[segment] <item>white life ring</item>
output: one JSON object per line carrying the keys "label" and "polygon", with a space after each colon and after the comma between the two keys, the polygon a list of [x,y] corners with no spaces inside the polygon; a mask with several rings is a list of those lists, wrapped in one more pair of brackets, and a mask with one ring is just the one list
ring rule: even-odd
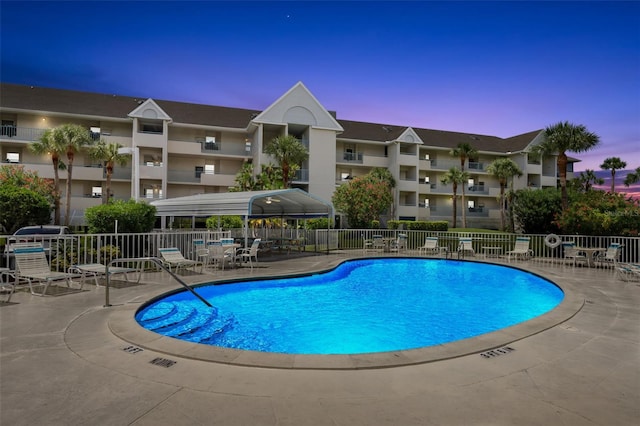
{"label": "white life ring", "polygon": [[545,243],[548,247],[552,248],[556,248],[557,247],[561,244],[561,240],[557,235],[553,234],[548,234],[545,238]]}

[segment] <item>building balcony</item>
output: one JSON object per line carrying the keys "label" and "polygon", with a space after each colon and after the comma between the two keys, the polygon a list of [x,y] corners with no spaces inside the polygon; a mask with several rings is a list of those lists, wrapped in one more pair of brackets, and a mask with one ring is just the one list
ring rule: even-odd
{"label": "building balcony", "polygon": [[39,128],[33,128],[21,127],[10,125],[4,125],[0,127],[0,140],[13,141],[33,142],[40,139],[40,138],[44,133],[47,129]]}

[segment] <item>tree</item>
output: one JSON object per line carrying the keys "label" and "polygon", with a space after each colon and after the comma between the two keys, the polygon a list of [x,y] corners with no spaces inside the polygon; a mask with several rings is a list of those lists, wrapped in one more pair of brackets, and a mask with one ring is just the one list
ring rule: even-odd
{"label": "tree", "polygon": [[116,200],[108,204],[103,204],[85,209],[85,216],[87,223],[89,233],[111,233],[115,232],[115,223],[118,222],[118,231],[124,233],[145,233],[149,232],[153,229],[156,219],[156,207],[141,201],[136,202],[132,199],[127,201]]}
{"label": "tree", "polygon": [[560,191],[556,188],[547,188],[543,189],[523,189],[516,191],[513,203],[513,208],[514,216],[519,227],[524,233],[531,234],[539,234],[558,233],[559,229],[555,222],[556,218],[561,213],[561,196]]}
{"label": "tree", "polygon": [[80,125],[74,124],[63,124],[53,129],[53,133],[59,135],[54,137],[64,145],[67,159],[66,203],[65,218],[65,225],[69,225],[71,209],[71,194],[73,165],[76,153],[86,147],[91,146],[94,142],[88,129]]}
{"label": "tree", "polygon": [[114,167],[116,164],[124,166],[128,163],[129,155],[118,154],[118,150],[124,146],[118,143],[108,143],[101,139],[98,143],[90,148],[89,154],[92,159],[104,162],[104,166],[106,171],[106,184],[105,193],[102,194],[102,204],[107,204],[111,199],[111,181]]}
{"label": "tree", "polygon": [[11,234],[23,226],[47,224],[51,222],[51,203],[42,195],[30,189],[9,184],[2,184],[0,187],[0,230],[4,229],[4,232]]}
{"label": "tree", "polygon": [[565,121],[547,127],[544,132],[544,139],[540,144],[533,147],[531,152],[535,155],[552,155],[557,154],[557,163],[561,194],[561,201],[562,209],[566,210],[568,206],[567,181],[566,177],[568,160],[566,153],[567,151],[579,153],[588,151],[598,145],[600,141],[599,136],[594,133],[588,131],[584,125],[575,125]]}
{"label": "tree", "polygon": [[[442,184],[448,185],[450,182],[452,185],[453,199],[452,228],[457,228],[457,193],[458,185],[460,184],[465,185],[469,177],[468,173],[461,170],[456,167],[451,167],[441,180]],[[463,192],[462,200],[463,206],[464,210],[464,194]],[[463,228],[467,225],[463,223]]]}
{"label": "tree", "polygon": [[236,174],[235,179],[236,185],[229,188],[229,192],[238,192],[251,191],[256,189],[256,183],[255,179],[253,175],[253,165],[250,163],[244,163],[241,168],[239,172]]}
{"label": "tree", "polygon": [[606,170],[611,170],[611,188],[610,192],[613,193],[615,192],[615,178],[616,170],[620,170],[624,169],[627,165],[627,163],[623,161],[618,157],[610,157],[605,159],[603,163],[600,166],[601,169]]}
{"label": "tree", "polygon": [[371,228],[373,220],[378,220],[380,215],[389,208],[392,203],[392,199],[390,189],[387,182],[381,180],[372,174],[368,174],[353,179],[346,184],[342,185],[336,189],[332,197],[332,201],[337,211],[344,213],[351,228]]}
{"label": "tree", "polygon": [[288,188],[290,183],[294,176],[295,172],[295,166],[301,167],[302,163],[308,159],[309,154],[306,148],[298,139],[291,135],[275,137],[265,148],[265,153],[271,155],[277,162],[282,171],[283,187]]}
{"label": "tree", "polygon": [[4,185],[10,185],[31,190],[46,198],[51,205],[54,205],[55,200],[54,195],[54,185],[53,180],[39,177],[37,173],[25,169],[24,166],[0,166],[0,184]]}
{"label": "tree", "polygon": [[391,197],[392,201],[391,208],[391,213],[390,215],[392,219],[395,218],[394,203],[394,196],[393,191],[396,186],[396,182],[393,176],[390,171],[386,168],[381,167],[377,167],[373,169],[368,173],[377,179],[384,182],[388,184]]}
{"label": "tree", "polygon": [[580,173],[578,177],[572,180],[573,184],[572,186],[575,191],[584,193],[593,190],[594,185],[604,185],[604,179],[600,178],[595,174],[594,170],[586,169],[585,171]]}
{"label": "tree", "polygon": [[636,168],[635,172],[629,172],[625,178],[624,182],[623,182],[626,187],[628,187],[635,183],[639,182],[640,180],[640,167],[639,167],[637,168]]}
{"label": "tree", "polygon": [[61,162],[60,158],[65,149],[63,142],[60,138],[61,135],[53,129],[47,129],[40,138],[39,140],[33,142],[29,145],[29,149],[36,154],[41,155],[50,155],[54,171],[54,185],[52,194],[54,203],[54,224],[59,225],[60,223],[61,212],[60,205],[60,187],[59,170],[65,168],[64,164]]}
{"label": "tree", "polygon": [[467,159],[473,158],[474,156],[478,154],[478,151],[469,144],[467,143],[459,143],[457,147],[451,150],[450,153],[451,156],[458,157],[460,160],[461,170],[464,171],[465,167],[465,163]]}
{"label": "tree", "polygon": [[505,224],[506,202],[505,192],[509,179],[512,179],[516,176],[520,177],[523,173],[515,162],[509,158],[500,158],[493,161],[487,168],[487,172],[498,179],[500,186],[501,225],[501,230],[505,230]]}

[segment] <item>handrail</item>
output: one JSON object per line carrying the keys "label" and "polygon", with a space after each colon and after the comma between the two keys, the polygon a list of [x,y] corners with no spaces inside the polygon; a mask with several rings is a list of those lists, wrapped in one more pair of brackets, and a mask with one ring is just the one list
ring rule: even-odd
{"label": "handrail", "polygon": [[142,267],[142,262],[150,262],[154,263],[162,269],[170,274],[174,279],[205,304],[209,307],[213,307],[208,301],[201,296],[178,276],[166,267],[158,257],[140,257],[138,258],[124,258],[112,259],[106,266],[106,278],[105,299],[105,303],[104,307],[110,307],[109,298],[109,289],[110,281],[109,266],[115,263],[132,262],[140,262],[140,267]]}

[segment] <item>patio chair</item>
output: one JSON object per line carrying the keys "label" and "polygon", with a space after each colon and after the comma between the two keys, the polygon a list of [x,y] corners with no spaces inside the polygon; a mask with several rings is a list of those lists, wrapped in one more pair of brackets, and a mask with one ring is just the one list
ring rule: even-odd
{"label": "patio chair", "polygon": [[183,256],[179,249],[175,247],[169,248],[160,248],[159,252],[161,256],[162,263],[171,271],[176,271],[176,272],[180,269],[186,269],[192,267],[195,273],[195,268],[199,265],[201,265],[201,262],[195,260],[187,259]]}
{"label": "patio chair", "polygon": [[390,247],[390,251],[400,252],[407,249],[407,235],[405,234],[398,234],[397,238],[391,242]]}
{"label": "patio chair", "polygon": [[373,235],[372,239],[373,243],[372,248],[376,251],[384,251],[385,247],[385,243],[384,239],[382,235]]}
{"label": "patio chair", "polygon": [[471,256],[475,256],[475,251],[473,248],[472,242],[472,238],[468,237],[460,237],[459,240],[459,244],[457,250],[458,254],[458,258],[463,257],[467,253],[471,255]]}
{"label": "patio chair", "polygon": [[239,249],[236,253],[236,259],[243,263],[248,261],[252,270],[253,264],[252,259],[255,259],[256,263],[258,263],[258,250],[260,243],[261,239],[256,237],[250,247],[246,248]]}
{"label": "patio chair", "polygon": [[632,264],[618,263],[615,267],[616,274],[620,280],[627,282],[640,282],[640,265]]}
{"label": "patio chair", "polygon": [[235,248],[225,248],[220,241],[216,241],[208,243],[208,258],[212,265],[224,271],[225,263],[230,263],[234,262],[235,254]]}
{"label": "patio chair", "polygon": [[[79,276],[73,273],[52,271],[43,247],[16,247],[14,250],[16,271],[15,276],[16,281],[25,280],[28,284],[32,295],[45,296],[48,288],[54,282],[64,281],[69,289],[71,288],[72,278]],[[38,293],[33,288],[38,286],[43,287],[42,292]],[[83,289],[84,282],[80,281],[79,291]]]}
{"label": "patio chair", "polygon": [[618,243],[611,243],[605,252],[597,255],[594,260],[597,267],[600,263],[603,267],[608,266],[615,268],[617,263],[620,252],[622,246]]}
{"label": "patio chair", "polygon": [[573,267],[575,267],[577,263],[581,262],[588,266],[589,260],[586,254],[576,248],[575,243],[571,242],[562,242],[563,251],[564,255],[563,256],[566,264],[566,260],[572,261]]}
{"label": "patio chair", "polygon": [[420,255],[435,254],[439,254],[444,247],[439,247],[438,238],[436,237],[426,237],[424,245],[418,248],[419,254]]}
{"label": "patio chair", "polygon": [[[98,278],[103,278],[107,276],[106,267],[105,265],[98,263],[93,263],[89,264],[79,264],[71,266],[68,270],[69,273],[79,274],[83,282],[89,278],[93,278],[95,283],[96,287],[100,287]],[[141,261],[136,268],[123,267],[109,266],[109,276],[118,275],[123,275],[125,280],[129,283],[129,273],[137,273],[137,278],[135,282],[137,284],[141,280],[142,270]]]}
{"label": "patio chair", "polygon": [[517,237],[513,250],[507,251],[508,261],[510,261],[512,256],[517,259],[519,258],[525,260],[527,260],[533,257],[533,250],[530,249],[530,237]]}

